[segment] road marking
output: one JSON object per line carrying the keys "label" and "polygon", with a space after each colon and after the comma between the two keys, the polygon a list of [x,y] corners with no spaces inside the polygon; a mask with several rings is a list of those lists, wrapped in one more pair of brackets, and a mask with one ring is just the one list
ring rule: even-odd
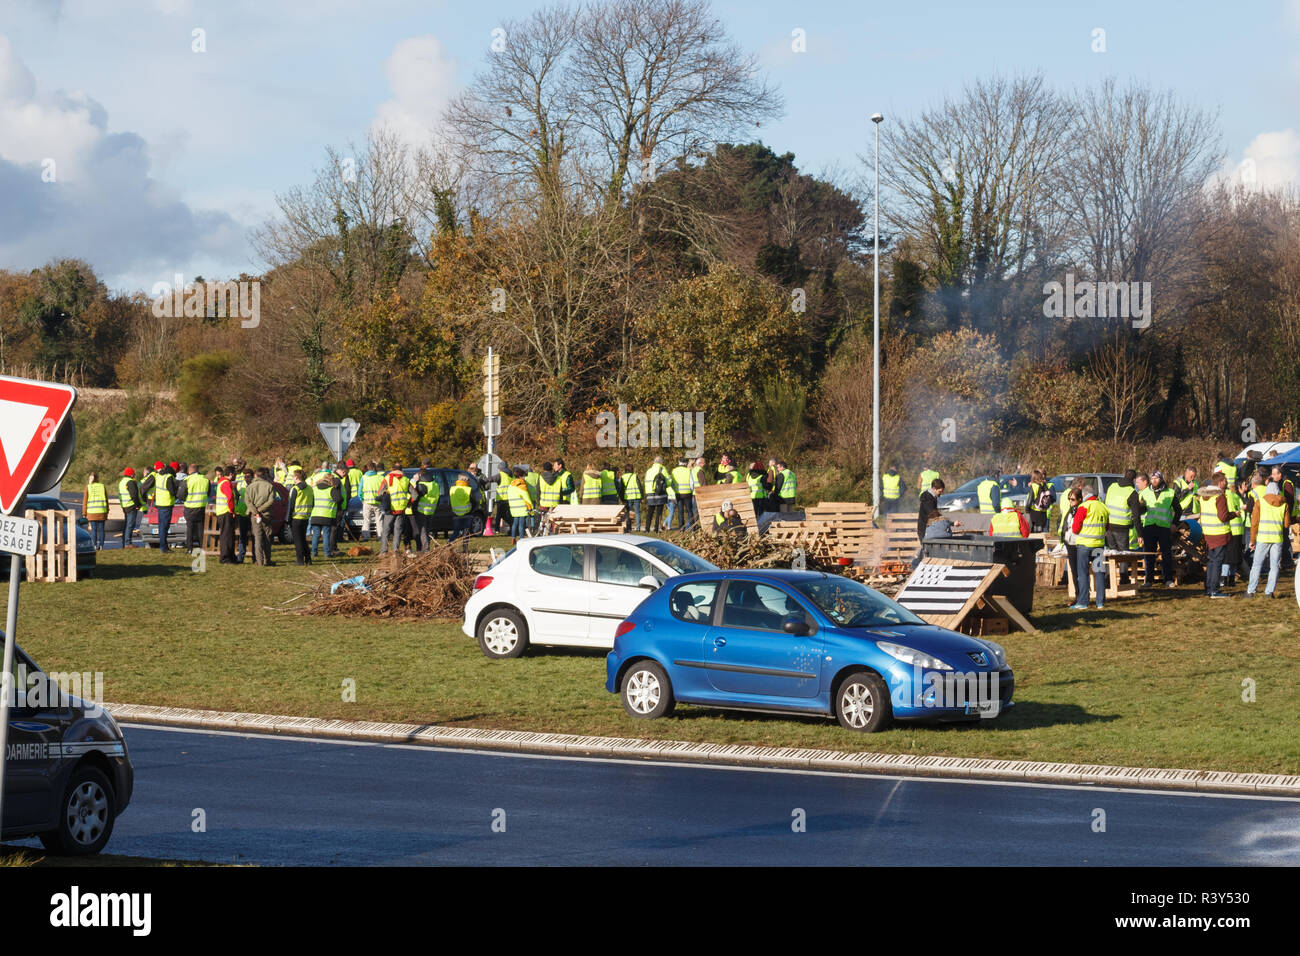
{"label": "road marking", "polygon": [[1014,787],[1089,792],[1125,793],[1153,796],[1231,799],[1284,803],[1300,803],[1300,797],[1276,796],[1240,793],[1108,786],[1104,784],[1075,784],[1046,782],[849,772],[754,765],[734,765],[698,762],[538,753],[361,740],[300,736],[289,734],[122,722],[124,728],[185,734],[251,738],[289,742],[404,750],[419,752],[575,762],[591,762],[640,767],[649,766],[729,772],[768,773],[864,780]]}

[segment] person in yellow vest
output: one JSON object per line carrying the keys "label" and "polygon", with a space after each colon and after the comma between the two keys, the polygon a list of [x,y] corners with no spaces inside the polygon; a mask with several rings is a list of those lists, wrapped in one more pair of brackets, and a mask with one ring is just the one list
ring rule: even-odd
{"label": "person in yellow vest", "polygon": [[540,473],[530,465],[524,465],[525,471],[524,479],[527,485],[530,497],[533,502],[535,507],[540,500]]}
{"label": "person in yellow vest", "polygon": [[468,547],[471,530],[471,521],[470,512],[472,508],[473,489],[471,488],[469,479],[461,476],[449,490],[449,501],[453,517],[452,522],[453,527],[451,541],[463,538],[463,550],[468,551]]}
{"label": "person in yellow vest", "polygon": [[314,480],[307,482],[311,486],[312,502],[308,528],[312,539],[310,557],[318,556],[322,537],[324,541],[326,557],[330,556],[336,551],[333,537],[338,511],[343,499],[342,487],[339,477],[326,469],[312,476]]}
{"label": "person in yellow vest", "polygon": [[991,536],[1016,537],[1027,538],[1030,532],[1027,520],[1012,501],[1008,500],[1002,503],[1002,510],[990,522],[987,533]]}
{"label": "person in yellow vest", "polygon": [[636,531],[640,530],[642,515],[641,503],[644,496],[640,479],[635,470],[630,466],[624,464],[620,481],[620,493],[626,509],[625,528],[630,531]]}
{"label": "person in yellow vest", "polygon": [[738,535],[744,535],[746,531],[743,519],[739,514],[732,501],[728,499],[721,502],[719,512],[714,515],[712,529],[715,534],[730,533]]}
{"label": "person in yellow vest", "polygon": [[588,463],[583,471],[580,490],[581,504],[586,505],[601,504],[601,472],[594,464]]}
{"label": "person in yellow vest", "polygon": [[663,463],[662,456],[656,456],[651,466],[644,474],[644,499],[647,511],[643,528],[647,533],[658,533],[664,509],[668,499],[668,492],[672,477]]}
{"label": "person in yellow vest", "polygon": [[940,473],[928,467],[922,470],[918,478],[918,495],[925,495],[931,488],[934,481],[942,479]]}
{"label": "person in yellow vest", "polygon": [[394,553],[400,552],[404,533],[412,532],[410,517],[408,513],[412,497],[410,480],[406,477],[400,463],[396,463],[386,476],[381,498],[384,509],[380,555],[384,554],[388,551],[391,537],[391,546]]}
{"label": "person in yellow vest", "polygon": [[361,480],[362,516],[362,539],[367,541],[380,535],[381,512],[378,502],[379,495],[384,483],[384,466],[379,462],[371,461]]}
{"label": "person in yellow vest", "polygon": [[507,489],[507,497],[512,522],[511,527],[511,534],[516,544],[520,538],[530,534],[530,521],[535,511],[535,505],[530,495],[523,468],[515,467],[514,476]]}
{"label": "person in yellow vest", "polygon": [[276,459],[273,469],[273,477],[274,481],[284,486],[288,487],[291,482],[291,476],[292,472],[291,465],[287,463],[282,456]]}
{"label": "person in yellow vest", "polygon": [[1145,580],[1144,585],[1148,587],[1154,585],[1155,554],[1159,553],[1163,579],[1169,589],[1176,586],[1173,569],[1171,528],[1173,520],[1174,492],[1164,482],[1162,472],[1156,471],[1149,476],[1143,473],[1136,477],[1141,525],[1142,549],[1150,555],[1144,559]]}
{"label": "person in yellow vest", "polygon": [[1047,479],[1044,470],[1035,468],[1031,473],[1027,491],[1026,510],[1030,525],[1031,533],[1046,532],[1048,521],[1048,511],[1055,499],[1055,493]]}
{"label": "person in yellow vest", "polygon": [[880,514],[884,516],[898,511],[900,507],[902,490],[902,479],[895,464],[890,465],[881,477],[882,495]]}
{"label": "person in yellow vest", "polygon": [[730,456],[724,453],[720,459],[720,463],[716,470],[715,477],[715,483],[734,483],[740,480],[739,472],[734,465]]}
{"label": "person in yellow vest", "polygon": [[768,511],[776,511],[778,506],[775,499],[769,497],[772,488],[767,469],[757,460],[750,463],[746,479],[750,496],[756,517]]}
{"label": "person in yellow vest", "polygon": [[1001,503],[1000,480],[1001,475],[1000,470],[996,470],[977,485],[977,495],[980,513],[987,515],[997,514],[1000,510]]}
{"label": "person in yellow vest", "polygon": [[208,499],[211,483],[205,474],[200,473],[197,464],[191,463],[188,467],[188,473],[185,485],[184,512],[186,524],[185,549],[193,554],[195,548],[203,548],[203,532],[206,521]]}
{"label": "person in yellow vest", "polygon": [[568,470],[562,458],[557,458],[553,463],[553,471],[559,476],[560,486],[560,493],[559,504],[574,504],[578,503],[574,477]]}
{"label": "person in yellow vest", "polygon": [[1134,485],[1137,473],[1132,468],[1124,473],[1123,477],[1108,486],[1104,501],[1108,514],[1108,526],[1106,547],[1118,551],[1130,550],[1130,535],[1139,504],[1137,490]]}
{"label": "person in yellow vest", "polygon": [[1248,487],[1245,478],[1230,478],[1225,492],[1230,516],[1229,527],[1231,538],[1225,558],[1225,565],[1228,570],[1227,586],[1234,586],[1239,572],[1244,577],[1249,574],[1249,567],[1244,563],[1245,549],[1244,545],[1246,514],[1245,503]]}
{"label": "person in yellow vest", "polygon": [[349,492],[351,497],[357,497],[361,495],[361,487],[364,476],[364,472],[352,459],[348,459],[345,464],[348,470]]}
{"label": "person in yellow vest", "polygon": [[1264,494],[1256,498],[1251,517],[1251,540],[1256,544],[1246,593],[1248,597],[1255,597],[1264,564],[1269,565],[1264,596],[1270,598],[1277,597],[1276,589],[1282,564],[1282,553],[1287,541],[1292,518],[1290,510],[1278,484],[1271,481],[1264,489]]}
{"label": "person in yellow vest", "polygon": [[1231,539],[1230,521],[1231,516],[1226,495],[1227,479],[1220,471],[1212,475],[1208,484],[1197,492],[1196,505],[1196,517],[1200,524],[1206,547],[1206,567],[1205,596],[1211,598],[1227,598],[1233,596],[1222,592],[1224,562]]}
{"label": "person in yellow vest", "polygon": [[[702,456],[695,459],[694,463],[691,469],[693,487],[698,488],[710,482],[705,477],[706,469],[706,459]],[[698,511],[698,501],[697,503],[697,513]]]}
{"label": "person in yellow vest", "polygon": [[253,548],[252,535],[252,523],[246,500],[247,485],[252,476],[252,471],[246,467],[246,462],[241,457],[234,460],[234,470],[232,475],[236,496],[236,508],[235,512],[238,531],[238,539],[237,562],[242,564],[245,558]]}
{"label": "person in yellow vest", "polygon": [[543,517],[560,504],[560,500],[562,485],[560,474],[554,470],[554,462],[549,461],[544,463],[543,470],[538,477],[538,504],[539,517]]}
{"label": "person in yellow vest", "polygon": [[680,528],[688,532],[694,525],[694,487],[690,467],[686,458],[681,458],[671,472],[672,486],[675,493],[675,502],[670,502],[666,529],[671,530],[674,512],[681,514]]}
{"label": "person in yellow vest", "polygon": [[124,469],[118,484],[118,492],[119,502],[123,510],[124,518],[122,536],[122,548],[136,548],[133,540],[134,532],[138,528],[143,502],[140,492],[139,483],[136,479],[136,470],[129,466]]}
{"label": "person in yellow vest", "polygon": [[308,544],[308,528],[314,504],[314,491],[305,479],[301,465],[292,466],[289,475],[289,495],[287,503],[286,518],[290,523],[291,532],[295,550],[296,564],[301,566],[311,564],[311,556]]}
{"label": "person in yellow vest", "polygon": [[779,504],[779,512],[789,512],[794,511],[797,492],[797,481],[794,471],[788,467],[785,461],[778,459],[776,464],[779,483],[774,490],[774,494]]}
{"label": "person in yellow vest", "polygon": [[1090,579],[1095,584],[1096,598],[1096,607],[1101,610],[1104,606],[1106,575],[1104,552],[1105,539],[1109,518],[1106,506],[1097,498],[1095,488],[1086,484],[1082,489],[1082,501],[1075,513],[1071,529],[1076,538],[1076,572],[1077,596],[1075,604],[1070,606],[1070,610],[1088,610]]}
{"label": "person in yellow vest", "polygon": [[107,488],[100,480],[97,473],[91,472],[87,478],[87,483],[83,496],[82,511],[88,522],[95,551],[102,550],[105,542],[105,533],[108,505]]}
{"label": "person in yellow vest", "polygon": [[1198,489],[1197,470],[1194,466],[1189,466],[1185,471],[1183,477],[1174,479],[1173,489],[1175,493],[1175,521],[1179,521],[1186,517],[1194,520],[1196,516],[1196,493]]}
{"label": "person in yellow vest", "polygon": [[617,474],[611,463],[605,461],[600,472],[600,492],[602,504],[619,504],[619,498]]}
{"label": "person in yellow vest", "polygon": [[1231,490],[1235,490],[1237,477],[1237,467],[1233,458],[1226,452],[1219,452],[1217,456],[1217,461],[1214,466],[1214,471],[1223,473],[1227,480],[1227,488]]}
{"label": "person in yellow vest", "polygon": [[422,468],[413,481],[413,491],[417,496],[414,503],[415,511],[414,520],[419,542],[418,546],[420,551],[427,552],[436,536],[434,529],[434,522],[437,505],[441,492],[438,482],[431,468]]}
{"label": "person in yellow vest", "polygon": [[171,551],[168,540],[177,491],[174,474],[166,464],[160,461],[155,463],[155,471],[145,482],[152,493],[157,519],[160,555]]}

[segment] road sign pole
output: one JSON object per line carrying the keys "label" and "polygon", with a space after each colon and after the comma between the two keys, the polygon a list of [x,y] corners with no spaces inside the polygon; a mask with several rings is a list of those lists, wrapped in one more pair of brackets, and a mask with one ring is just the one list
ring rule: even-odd
{"label": "road sign pole", "polygon": [[[492,371],[493,367],[492,359],[493,355],[492,346],[488,346],[488,353],[487,366],[488,398],[489,408],[491,411],[492,405],[492,399],[494,395],[494,384]],[[489,433],[487,437],[487,452],[490,457],[495,454],[495,439],[491,432],[490,426],[487,430]],[[487,418],[491,418],[490,412]]]}
{"label": "road sign pole", "polygon": [[11,558],[3,662],[3,673],[0,677],[0,821],[3,820],[4,786],[7,745],[7,732],[11,697],[16,699],[16,689],[13,685],[13,660],[16,641],[16,628],[19,590],[20,558],[15,553]]}

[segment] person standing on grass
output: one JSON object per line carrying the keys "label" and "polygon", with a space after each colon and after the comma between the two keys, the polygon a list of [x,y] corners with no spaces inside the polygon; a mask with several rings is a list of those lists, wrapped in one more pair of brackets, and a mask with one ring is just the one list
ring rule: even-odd
{"label": "person standing on grass", "polygon": [[1255,596],[1264,564],[1269,565],[1264,596],[1270,598],[1276,597],[1276,587],[1281,568],[1282,551],[1288,536],[1288,530],[1292,522],[1290,511],[1277,483],[1271,482],[1265,487],[1265,493],[1255,499],[1251,520],[1251,539],[1256,545],[1246,593],[1249,598]]}
{"label": "person standing on grass", "polygon": [[217,518],[219,537],[219,559],[221,564],[238,564],[235,551],[235,533],[237,525],[237,494],[232,475],[232,468],[228,466],[220,466],[217,470],[217,490],[214,511]]}
{"label": "person standing on grass", "polygon": [[1226,495],[1227,477],[1221,472],[1216,472],[1205,489],[1199,492],[1196,501],[1197,512],[1207,551],[1207,563],[1205,587],[1205,596],[1211,598],[1227,598],[1232,596],[1221,591],[1222,568],[1231,539],[1230,522],[1230,512]]}
{"label": "person standing on grass", "polygon": [[203,549],[203,534],[206,517],[207,501],[211,483],[206,476],[198,473],[198,466],[190,463],[184,487],[183,507],[186,525],[185,542],[185,551],[192,553],[196,548]]}
{"label": "person standing on grass", "polygon": [[507,489],[507,497],[511,518],[511,534],[515,544],[528,533],[530,519],[535,507],[531,498],[523,469],[517,466],[513,472],[513,478]]}
{"label": "person standing on grass", "polygon": [[290,521],[291,533],[294,544],[296,565],[311,565],[311,557],[307,541],[309,523],[314,502],[314,491],[305,479],[301,467],[293,467],[289,478],[290,484],[289,497],[286,510],[286,520]]}
{"label": "person standing on grass", "polygon": [[138,482],[135,477],[135,469],[129,466],[123,469],[123,474],[118,483],[118,492],[119,502],[123,510],[124,518],[122,537],[122,548],[134,548],[133,536],[138,525],[143,505]]}
{"label": "person standing on grass", "polygon": [[1067,573],[1070,580],[1078,594],[1078,583],[1076,567],[1077,557],[1077,537],[1073,531],[1073,522],[1076,512],[1082,501],[1082,495],[1080,490],[1072,487],[1067,492],[1067,498],[1061,509],[1061,518],[1057,531],[1061,543],[1065,546],[1067,555]]}
{"label": "person standing on grass", "polygon": [[253,536],[254,554],[254,563],[263,566],[272,566],[271,547],[275,491],[272,483],[270,470],[265,467],[259,467],[247,484],[246,497]]}
{"label": "person standing on grass", "polygon": [[788,467],[784,460],[778,459],[776,463],[777,472],[781,479],[780,485],[775,494],[776,501],[781,513],[788,513],[794,511],[797,492],[796,477],[794,471]]}
{"label": "person standing on grass", "polygon": [[414,519],[419,551],[426,552],[430,549],[432,541],[435,537],[434,526],[435,513],[440,495],[440,488],[430,466],[422,466],[413,483],[413,489],[416,494]]}
{"label": "person standing on grass", "polygon": [[1163,579],[1169,589],[1175,587],[1172,554],[1171,526],[1173,521],[1174,493],[1164,482],[1161,471],[1155,471],[1149,477],[1144,473],[1138,475],[1136,481],[1139,498],[1139,517],[1142,529],[1142,549],[1150,555],[1144,559],[1145,580],[1143,585],[1149,587],[1154,583],[1155,554],[1159,552]]}
{"label": "person standing on grass", "polygon": [[1034,469],[1031,474],[1026,502],[1026,507],[1031,533],[1046,532],[1048,521],[1048,511],[1054,500],[1054,492],[1042,469]]}
{"label": "person standing on grass", "polygon": [[337,556],[332,538],[338,508],[342,498],[342,492],[337,476],[327,470],[314,476],[315,480],[311,482],[313,503],[310,515],[308,528],[311,538],[311,558],[318,555],[322,537],[324,539],[325,557]]}
{"label": "person standing on grass", "polygon": [[1175,522],[1180,521],[1186,518],[1196,518],[1196,493],[1198,489],[1198,471],[1194,466],[1190,466],[1185,469],[1183,477],[1175,478],[1173,489],[1175,493]]}
{"label": "person standing on grass", "polygon": [[644,474],[645,505],[647,509],[644,526],[646,532],[659,533],[662,514],[667,500],[667,492],[670,476],[662,461],[662,456],[656,456],[652,465]]}
{"label": "person standing on grass", "polygon": [[105,542],[105,532],[108,504],[106,485],[99,481],[98,473],[92,472],[87,477],[87,483],[83,494],[82,511],[88,523],[95,551],[102,550]]}
{"label": "person standing on grass", "polygon": [[1105,593],[1105,539],[1109,518],[1106,506],[1096,498],[1095,489],[1090,485],[1085,485],[1082,490],[1082,502],[1075,511],[1071,527],[1076,537],[1076,569],[1077,599],[1071,610],[1084,610],[1088,609],[1090,571],[1096,587],[1096,608],[1103,609]]}
{"label": "person standing on grass", "polygon": [[471,522],[470,512],[472,507],[472,498],[473,492],[468,479],[462,477],[457,479],[456,483],[449,491],[449,500],[453,518],[453,529],[451,542],[463,537],[463,551],[468,551]]}
{"label": "person standing on grass", "polygon": [[368,541],[374,536],[380,535],[381,511],[378,504],[379,494],[384,482],[384,468],[383,463],[372,461],[362,478],[362,539]]}
{"label": "person standing on grass", "polygon": [[156,512],[160,554],[170,553],[168,538],[177,491],[174,474],[165,463],[158,461],[155,466],[155,471],[146,480],[147,491],[152,492]]}
{"label": "person standing on grass", "polygon": [[641,503],[643,498],[643,492],[639,477],[634,469],[628,465],[624,465],[622,469],[623,474],[620,479],[620,492],[626,508],[625,528],[631,532],[640,530],[642,515]]}

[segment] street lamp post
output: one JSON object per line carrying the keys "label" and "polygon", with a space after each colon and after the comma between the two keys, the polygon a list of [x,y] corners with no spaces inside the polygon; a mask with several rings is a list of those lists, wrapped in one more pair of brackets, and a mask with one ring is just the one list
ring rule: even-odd
{"label": "street lamp post", "polygon": [[874,337],[873,344],[873,402],[872,487],[873,503],[877,516],[880,512],[881,495],[880,440],[880,379],[879,256],[879,125],[883,120],[883,114],[875,113],[871,117],[875,130],[875,184],[873,241],[874,253],[873,308]]}

